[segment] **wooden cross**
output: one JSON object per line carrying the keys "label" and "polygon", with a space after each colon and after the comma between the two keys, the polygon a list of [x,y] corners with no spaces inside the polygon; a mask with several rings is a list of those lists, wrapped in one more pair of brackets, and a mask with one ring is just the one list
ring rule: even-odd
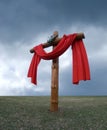
{"label": "wooden cross", "polygon": [[[51,77],[51,96],[50,111],[53,112],[58,111],[58,95],[59,81],[59,57],[57,58],[52,60],[52,68],[51,72],[52,70]],[[54,31],[56,32],[53,32],[53,34],[49,41],[43,44],[43,48],[46,48],[52,46],[53,48],[54,49],[60,41],[62,38],[59,38],[58,35],[58,31]],[[85,37],[83,33],[78,33],[76,37],[76,39],[80,39],[85,38]],[[32,53],[34,53],[34,50],[32,49],[29,51]]]}

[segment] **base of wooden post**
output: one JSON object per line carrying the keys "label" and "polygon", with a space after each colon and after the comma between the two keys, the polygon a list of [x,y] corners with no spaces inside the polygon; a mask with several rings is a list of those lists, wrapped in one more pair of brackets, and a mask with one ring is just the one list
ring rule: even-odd
{"label": "base of wooden post", "polygon": [[55,58],[57,59],[53,59],[52,62],[52,72],[51,85],[51,98],[50,111],[53,112],[58,111],[58,82],[59,68],[59,58]]}
{"label": "base of wooden post", "polygon": [[58,102],[55,101],[54,100],[52,104],[51,102],[51,106],[50,111],[53,112],[58,111]]}

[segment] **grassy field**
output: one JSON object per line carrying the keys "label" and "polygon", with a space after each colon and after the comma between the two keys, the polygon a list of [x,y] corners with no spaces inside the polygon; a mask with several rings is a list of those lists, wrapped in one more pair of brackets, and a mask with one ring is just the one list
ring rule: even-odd
{"label": "grassy field", "polygon": [[50,106],[50,97],[0,97],[0,130],[107,130],[107,97],[60,97],[59,100],[59,111],[57,112],[51,112],[48,110]]}

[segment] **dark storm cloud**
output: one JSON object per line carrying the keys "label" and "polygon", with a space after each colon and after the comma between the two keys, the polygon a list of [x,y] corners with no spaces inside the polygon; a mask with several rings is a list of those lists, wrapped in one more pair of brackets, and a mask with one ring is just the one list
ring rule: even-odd
{"label": "dark storm cloud", "polygon": [[11,41],[18,40],[24,40],[24,38],[30,39],[28,38],[31,37],[32,37],[34,33],[35,30],[36,34],[39,30],[40,24],[42,28],[41,19],[42,21],[41,17],[43,18],[44,13],[45,11],[42,6],[43,5],[38,4],[31,0],[32,1],[25,0],[17,1],[12,0],[8,2],[6,1],[0,2],[0,18],[1,16],[0,22],[1,30],[0,28],[1,39],[5,41],[6,40],[13,40]]}
{"label": "dark storm cloud", "polygon": [[11,43],[9,42],[20,41],[26,41],[30,40],[37,35],[42,32],[46,33],[45,32],[52,29],[56,26],[57,26],[63,29],[68,27],[74,23],[76,23],[81,22],[85,24],[90,23],[94,24],[96,23],[100,24],[101,22],[104,23],[107,21],[106,17],[107,7],[106,9],[107,1],[105,0],[89,0],[91,1],[83,0],[79,1],[75,0],[53,0],[55,1],[49,0],[17,0],[19,1],[13,0],[0,0],[0,41],[6,42]]}

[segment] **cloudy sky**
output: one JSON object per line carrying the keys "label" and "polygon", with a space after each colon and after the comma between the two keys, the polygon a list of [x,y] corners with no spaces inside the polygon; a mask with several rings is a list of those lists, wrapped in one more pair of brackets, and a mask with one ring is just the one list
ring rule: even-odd
{"label": "cloudy sky", "polygon": [[30,83],[30,79],[27,78],[27,73],[28,69],[32,56],[33,55],[29,53],[29,49],[36,45],[47,41],[48,37],[52,34],[54,30],[58,30],[61,37],[65,34],[69,34],[77,32],[84,32],[86,38],[84,40],[85,46],[87,51],[91,72],[91,80],[85,82],[81,81],[79,85],[72,85],[72,66],[71,51],[70,49],[60,57],[59,88],[59,94],[62,95],[107,95],[107,28],[107,0],[0,0],[0,60],[0,95],[50,95],[51,87],[50,89],[51,77],[51,61],[44,61],[42,60],[39,66],[38,75],[38,85],[36,86]]}

